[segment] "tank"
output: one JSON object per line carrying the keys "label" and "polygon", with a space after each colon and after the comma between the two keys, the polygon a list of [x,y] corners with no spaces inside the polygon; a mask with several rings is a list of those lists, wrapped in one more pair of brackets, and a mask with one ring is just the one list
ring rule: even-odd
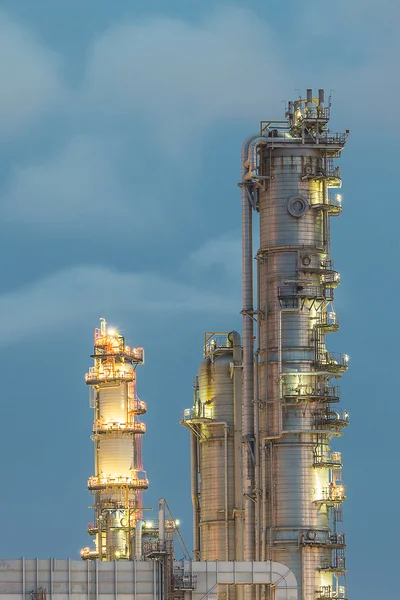
{"label": "tank", "polygon": [[334,190],[341,186],[340,172],[334,161],[340,156],[348,134],[333,134],[327,129],[331,109],[323,107],[321,90],[316,99],[308,89],[307,99],[291,102],[286,125],[262,122],[260,133],[244,143],[242,184],[244,213],[248,220],[244,224],[244,269],[243,278],[244,302],[253,296],[245,293],[252,285],[248,259],[251,255],[251,211],[254,207],[259,214],[260,247],[257,252],[257,306],[253,309],[257,316],[256,343],[253,348],[253,324],[249,322],[253,307],[246,306],[242,314],[249,334],[244,341],[244,364],[250,384],[244,398],[244,412],[253,401],[257,408],[250,430],[255,446],[255,458],[250,468],[252,497],[245,507],[246,539],[253,548],[255,560],[273,560],[284,564],[293,571],[299,583],[302,600],[344,597],[345,539],[341,527],[341,505],[346,496],[341,477],[341,454],[330,452],[331,439],[341,434],[348,420],[332,417],[331,403],[340,401],[338,387],[331,384],[347,370],[347,356],[330,353],[327,344],[329,336],[339,329],[333,303],[334,291],[339,283],[339,275],[334,269],[330,251],[330,218],[341,213],[341,199]]}

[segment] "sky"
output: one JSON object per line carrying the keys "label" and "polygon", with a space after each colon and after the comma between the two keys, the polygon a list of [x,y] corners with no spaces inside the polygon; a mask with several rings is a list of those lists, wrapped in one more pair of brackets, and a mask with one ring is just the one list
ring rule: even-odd
{"label": "sky", "polygon": [[203,331],[240,329],[240,149],[242,140],[257,131],[261,119],[282,119],[286,100],[297,97],[300,89],[323,87],[332,94],[334,131],[352,131],[341,160],[344,214],[332,224],[332,255],[342,280],[335,302],[342,330],[328,341],[331,350],[350,354],[350,369],[341,382],[343,408],[350,411],[351,425],[340,442],[348,500],[344,505],[349,593],[352,600],[396,597],[397,585],[388,574],[397,572],[398,500],[400,490],[397,441],[400,412],[397,395],[399,312],[394,306],[400,294],[397,190],[399,121],[398,32],[400,9],[393,0],[338,0],[334,3],[264,1],[156,0],[152,2],[89,0],[1,0],[0,5],[0,356],[2,381],[0,454],[3,483],[0,504],[3,514],[0,554],[4,557],[79,557],[79,549],[89,543],[85,528],[92,517],[86,483],[93,470],[92,421],[84,375],[90,365],[93,331],[102,316],[121,330],[131,344],[146,348],[146,365],[138,371],[138,392],[148,406],[144,461],[151,484],[144,505],[156,508],[158,498],[165,495],[190,547],[191,529],[188,432],[178,424],[183,410],[192,405],[192,379],[202,358]]}

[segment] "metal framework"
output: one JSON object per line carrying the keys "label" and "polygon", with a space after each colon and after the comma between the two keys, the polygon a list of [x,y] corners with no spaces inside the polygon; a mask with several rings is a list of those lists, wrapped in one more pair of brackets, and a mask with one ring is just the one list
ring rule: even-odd
{"label": "metal framework", "polygon": [[146,404],[136,396],[136,367],[144,363],[144,348],[132,348],[126,345],[123,336],[113,329],[109,328],[105,320],[101,318],[101,328],[95,329],[94,342],[93,365],[85,377],[86,382],[90,387],[90,402],[94,412],[93,433],[92,437],[95,448],[95,474],[88,479],[88,488],[94,497],[95,521],[88,524],[88,534],[95,537],[95,549],[87,547],[81,550],[82,559],[92,559],[109,560],[129,558],[133,556],[132,543],[138,521],[142,516],[142,491],[148,488],[148,480],[142,466],[141,439],[146,430],[145,424],[140,421],[139,416],[146,413]]}

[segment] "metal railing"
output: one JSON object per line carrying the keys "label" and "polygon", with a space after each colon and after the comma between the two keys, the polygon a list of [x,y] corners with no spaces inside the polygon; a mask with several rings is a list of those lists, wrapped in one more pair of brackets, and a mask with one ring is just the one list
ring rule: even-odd
{"label": "metal railing", "polygon": [[217,351],[223,351],[232,349],[232,344],[229,339],[229,332],[206,332],[204,336],[204,345],[203,349],[204,357],[206,358],[213,355]]}
{"label": "metal railing", "polygon": [[317,452],[314,458],[314,467],[342,468],[342,454],[339,452],[332,452],[329,454],[324,455]]}
{"label": "metal railing", "polygon": [[286,398],[297,398],[300,400],[309,398],[313,398],[319,401],[336,402],[340,401],[340,386],[328,386],[321,388],[305,384],[295,386],[285,385],[283,391]]}
{"label": "metal railing", "polygon": [[347,354],[339,353],[332,353],[327,351],[323,351],[318,353],[316,362],[318,368],[323,368],[331,372],[341,372],[347,370],[349,358]]}
{"label": "metal railing", "polygon": [[321,503],[338,502],[343,502],[346,498],[346,489],[344,484],[340,484],[336,485],[332,483],[331,485],[322,489],[321,491],[320,498],[316,501]]}
{"label": "metal railing", "polygon": [[306,283],[299,282],[295,284],[289,284],[282,286],[278,286],[278,298],[294,298],[317,299],[330,301],[333,299],[333,295],[330,290],[325,288],[325,286],[319,286],[309,285]]}
{"label": "metal railing", "polygon": [[341,429],[349,424],[349,415],[348,411],[337,412],[332,410],[328,410],[324,411],[321,411],[321,413],[316,415],[315,425],[317,429]]}
{"label": "metal railing", "polygon": [[91,476],[88,481],[88,490],[96,490],[103,489],[108,487],[117,486],[126,487],[136,489],[147,489],[149,484],[148,479],[140,479],[136,477],[125,477],[121,476],[117,477],[105,476]]}
{"label": "metal railing", "polygon": [[195,590],[197,587],[197,575],[189,574],[185,574],[181,575],[173,575],[173,588],[176,590]]}
{"label": "metal railing", "polygon": [[146,424],[138,421],[134,422],[123,423],[119,422],[107,422],[105,423],[100,420],[95,420],[93,426],[93,432],[110,432],[114,431],[127,432],[131,432],[141,434],[146,434]]}
{"label": "metal railing", "polygon": [[135,375],[134,371],[129,369],[125,371],[119,370],[113,368],[109,368],[102,371],[97,370],[95,367],[91,367],[88,372],[85,376],[85,380],[87,384],[96,383],[101,383],[109,381],[135,381]]}
{"label": "metal railing", "polygon": [[347,600],[347,596],[345,586],[339,586],[335,591],[332,587],[328,585],[329,586],[322,586],[316,589],[315,596],[316,600],[337,600],[335,599]]}

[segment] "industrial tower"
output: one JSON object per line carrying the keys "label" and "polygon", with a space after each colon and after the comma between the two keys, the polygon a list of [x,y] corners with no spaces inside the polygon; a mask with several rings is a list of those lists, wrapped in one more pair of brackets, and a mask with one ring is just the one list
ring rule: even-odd
{"label": "industrial tower", "polygon": [[94,331],[94,352],[92,356],[94,364],[84,378],[90,387],[90,404],[94,411],[93,433],[95,473],[88,481],[88,487],[94,498],[94,522],[88,525],[88,533],[95,537],[95,549],[85,548],[80,552],[83,559],[98,559],[105,561],[120,559],[129,559],[135,555],[132,547],[137,522],[142,517],[142,491],[148,488],[148,481],[142,464],[141,439],[147,429],[138,417],[146,412],[146,404],[137,397],[136,388],[136,367],[144,363],[144,348],[132,348],[126,345],[124,337],[115,330],[108,327],[105,320],[101,318],[101,328]]}
{"label": "industrial tower", "polygon": [[[239,334],[207,334],[204,346],[204,358],[195,387],[194,407],[186,411],[182,423],[191,430],[191,455],[195,556],[197,560],[275,561],[285,565],[296,577],[301,600],[327,600],[347,597],[345,582],[345,538],[342,528],[342,504],[346,496],[342,475],[342,453],[330,450],[332,440],[341,435],[349,421],[348,413],[339,411],[340,388],[333,384],[348,369],[348,356],[330,352],[326,346],[327,337],[339,329],[333,300],[340,278],[333,264],[330,249],[330,218],[341,214],[341,174],[334,160],[339,158],[349,132],[337,134],[329,131],[330,103],[325,107],[323,89],[314,98],[311,89],[305,97],[288,103],[285,121],[261,121],[260,132],[245,141],[242,148],[242,288],[243,343],[241,349]],[[246,586],[247,598],[275,598],[272,586]],[[254,252],[252,214],[259,213],[260,248],[255,253],[256,287],[253,283]]]}

